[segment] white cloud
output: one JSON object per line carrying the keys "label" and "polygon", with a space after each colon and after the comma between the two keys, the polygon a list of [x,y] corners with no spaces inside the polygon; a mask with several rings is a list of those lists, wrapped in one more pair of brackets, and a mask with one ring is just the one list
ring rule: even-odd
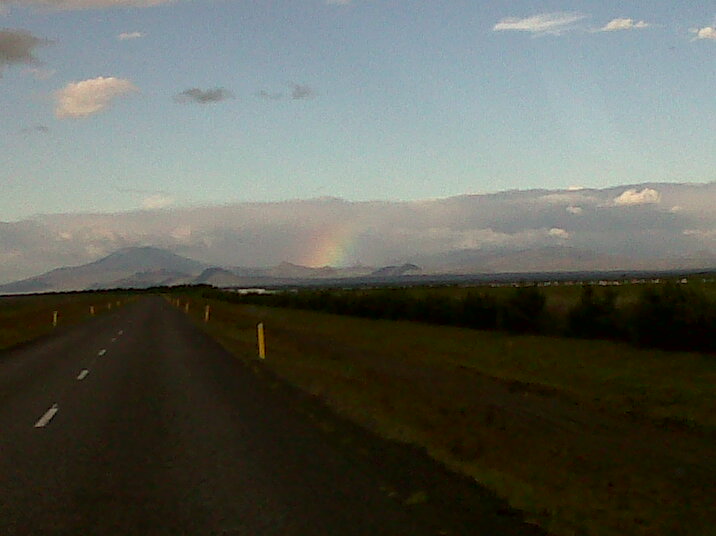
{"label": "white cloud", "polygon": [[658,204],[661,200],[661,194],[656,190],[649,188],[645,188],[639,192],[635,189],[628,189],[614,199],[614,205],[619,206],[628,206],[648,204]]}
{"label": "white cloud", "polygon": [[131,7],[144,8],[151,7],[173,2],[175,0],[13,0],[0,0],[0,2],[22,6],[32,6],[44,8],[52,10],[78,10],[93,9],[114,8]]}
{"label": "white cloud", "polygon": [[573,206],[569,205],[571,206],[566,207],[566,211],[571,214],[576,215],[580,215],[584,212],[583,211],[582,207],[578,206]]}
{"label": "white cloud", "polygon": [[493,27],[493,31],[524,31],[534,33],[548,33],[557,34],[570,28],[573,24],[586,18],[586,15],[578,13],[558,12],[540,14],[525,18],[508,17],[501,20]]}
{"label": "white cloud", "polygon": [[695,39],[699,40],[703,39],[712,40],[716,40],[716,28],[712,27],[704,27],[699,29],[692,29],[691,31],[696,34]]}
{"label": "white cloud", "polygon": [[112,77],[100,77],[77,82],[72,82],[55,93],[56,102],[55,113],[58,118],[83,118],[104,110],[115,98],[138,91],[131,81]]}
{"label": "white cloud", "polygon": [[549,231],[549,235],[556,238],[563,239],[565,240],[570,238],[571,236],[569,232],[563,229],[559,228],[551,228]]}
{"label": "white cloud", "polygon": [[135,31],[134,32],[130,32],[120,33],[117,37],[117,39],[122,40],[131,40],[140,38],[144,37],[145,34],[141,32]]}
{"label": "white cloud", "polygon": [[159,209],[166,208],[172,205],[174,202],[173,198],[164,194],[154,194],[147,197],[142,200],[142,208],[148,210],[155,209]]}
{"label": "white cloud", "polygon": [[650,26],[647,22],[643,21],[644,20],[634,22],[634,19],[628,18],[615,18],[602,27],[599,31],[605,32],[625,30],[640,29],[646,28]]}

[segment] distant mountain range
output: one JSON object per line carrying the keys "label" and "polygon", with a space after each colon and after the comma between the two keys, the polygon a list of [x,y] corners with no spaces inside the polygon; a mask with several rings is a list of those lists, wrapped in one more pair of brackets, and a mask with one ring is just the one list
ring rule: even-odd
{"label": "distant mountain range", "polygon": [[227,286],[269,281],[339,281],[352,278],[380,278],[470,274],[626,270],[716,269],[716,182],[697,184],[644,183],[603,188],[513,191],[414,201],[375,201],[355,202],[332,198],[231,204],[111,213],[38,215],[26,220],[0,223],[0,283],[13,292],[162,284],[197,281]]}
{"label": "distant mountain range", "polygon": [[[164,249],[153,247],[127,247],[119,250],[97,261],[78,266],[58,268],[37,276],[10,283],[0,285],[0,295],[85,290],[89,290],[206,284],[222,288],[255,287],[281,285],[348,284],[354,285],[416,282],[420,277],[424,281],[458,281],[471,275],[481,280],[521,277],[520,274],[553,274],[566,264],[575,268],[569,272],[602,272],[623,270],[624,259],[598,255],[592,252],[566,247],[548,247],[539,249],[518,251],[502,251],[460,250],[441,258],[444,267],[437,270],[427,271],[412,263],[379,267],[358,266],[341,268],[327,266],[315,268],[284,262],[274,267],[262,268],[232,267],[219,267],[180,256]],[[716,265],[715,259],[708,256],[702,259],[683,259],[682,265],[690,264],[689,269],[709,269]],[[666,271],[675,268],[668,263],[651,263],[632,267],[628,271]]]}
{"label": "distant mountain range", "polygon": [[207,284],[219,287],[236,287],[275,284],[288,284],[316,280],[366,277],[371,278],[393,277],[420,273],[420,267],[410,264],[377,268],[362,266],[343,268],[324,267],[313,268],[285,262],[275,267],[265,268],[248,268],[242,267],[226,268],[211,266],[205,263],[180,256],[163,249],[154,247],[130,247],[121,249],[97,261],[79,266],[58,268],[37,276],[0,286],[0,294],[30,293],[121,288],[146,288],[156,286],[169,286],[199,284]]}

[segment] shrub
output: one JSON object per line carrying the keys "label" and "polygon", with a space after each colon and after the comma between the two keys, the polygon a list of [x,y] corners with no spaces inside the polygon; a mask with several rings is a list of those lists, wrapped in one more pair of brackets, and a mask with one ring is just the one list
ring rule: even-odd
{"label": "shrub", "polygon": [[623,336],[623,331],[616,307],[616,294],[613,289],[609,288],[598,294],[595,291],[593,286],[585,285],[582,289],[580,300],[576,306],[568,312],[567,325],[567,335],[584,338],[619,338]]}

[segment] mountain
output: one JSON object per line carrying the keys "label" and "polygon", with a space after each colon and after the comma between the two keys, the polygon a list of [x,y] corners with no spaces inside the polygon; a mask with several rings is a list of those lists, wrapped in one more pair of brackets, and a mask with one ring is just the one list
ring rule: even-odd
{"label": "mountain", "polygon": [[421,272],[421,268],[411,263],[406,263],[399,266],[388,266],[375,270],[369,275],[374,278],[377,277],[399,277],[410,274],[411,275],[417,275]]}
{"label": "mountain", "polygon": [[[68,214],[42,215],[16,222],[0,222],[0,283],[24,280],[11,288],[35,291],[110,283],[141,273],[160,270],[197,277],[205,268],[220,267],[240,277],[253,278],[330,280],[347,277],[367,277],[386,266],[420,265],[422,274],[591,270],[616,269],[620,270],[716,268],[716,182],[700,184],[648,183],[599,188],[541,189],[465,195],[439,199],[407,201],[372,201],[354,202],[330,198],[261,203],[238,203],[107,214]],[[30,278],[55,267],[89,263],[86,271],[58,272]],[[156,250],[126,247],[152,243]],[[145,274],[141,280],[162,278]],[[179,263],[170,251],[186,260]],[[211,276],[228,280],[228,274]]]}
{"label": "mountain", "polygon": [[208,265],[194,260],[183,257],[162,249],[153,247],[131,247],[121,249],[97,261],[78,266],[58,268],[44,274],[0,286],[1,294],[80,290],[102,288],[129,287],[133,286],[144,287],[179,280],[190,280],[201,273]]}

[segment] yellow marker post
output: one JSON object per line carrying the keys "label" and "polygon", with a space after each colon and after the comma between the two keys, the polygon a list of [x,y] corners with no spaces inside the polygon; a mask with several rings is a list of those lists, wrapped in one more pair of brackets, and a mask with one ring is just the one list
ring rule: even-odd
{"label": "yellow marker post", "polygon": [[210,306],[208,305],[205,306],[204,317],[204,322],[208,322],[210,317]]}
{"label": "yellow marker post", "polygon": [[52,320],[53,327],[56,327],[58,322],[58,311],[53,311],[53,322]]}
{"label": "yellow marker post", "polygon": [[265,341],[264,326],[262,322],[257,325],[258,346],[259,356],[262,360],[266,358],[265,345]]}
{"label": "yellow marker post", "polygon": [[188,301],[185,305],[185,313],[188,313],[189,311],[189,303]]}
{"label": "yellow marker post", "polygon": [[95,312],[95,309],[93,305],[89,306],[89,311],[92,316],[94,316]]}

